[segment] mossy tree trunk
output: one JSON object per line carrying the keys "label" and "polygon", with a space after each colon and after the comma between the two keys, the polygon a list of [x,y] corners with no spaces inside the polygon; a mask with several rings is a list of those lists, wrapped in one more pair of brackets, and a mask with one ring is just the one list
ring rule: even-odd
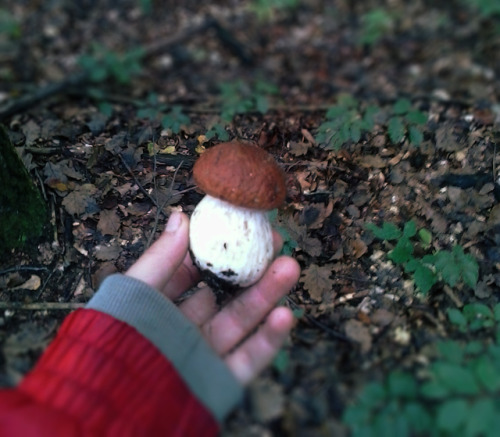
{"label": "mossy tree trunk", "polygon": [[12,144],[4,126],[0,125],[0,261],[5,260],[12,249],[21,248],[38,241],[48,221],[46,205],[38,190]]}

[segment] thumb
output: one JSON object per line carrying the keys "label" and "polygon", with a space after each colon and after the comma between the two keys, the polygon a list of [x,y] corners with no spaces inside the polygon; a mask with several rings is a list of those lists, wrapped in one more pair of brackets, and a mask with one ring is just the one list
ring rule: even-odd
{"label": "thumb", "polygon": [[161,292],[173,274],[184,260],[188,249],[188,218],[185,214],[178,212],[173,212],[170,217],[164,231],[158,240],[150,247],[145,252],[127,271],[125,275],[142,281]]}

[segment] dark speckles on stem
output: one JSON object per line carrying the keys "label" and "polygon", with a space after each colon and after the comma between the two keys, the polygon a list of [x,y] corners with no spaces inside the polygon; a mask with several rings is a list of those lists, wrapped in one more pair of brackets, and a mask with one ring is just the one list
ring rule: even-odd
{"label": "dark speckles on stem", "polygon": [[223,243],[224,250],[227,250],[227,243]]}
{"label": "dark speckles on stem", "polygon": [[224,276],[230,278],[228,277],[236,276],[236,274],[233,270],[229,269],[227,270],[221,271],[221,274]]}

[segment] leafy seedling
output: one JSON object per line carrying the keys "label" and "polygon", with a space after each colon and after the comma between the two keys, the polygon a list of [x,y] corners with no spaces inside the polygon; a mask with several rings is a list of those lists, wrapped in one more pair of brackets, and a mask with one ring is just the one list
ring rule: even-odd
{"label": "leafy seedling", "polygon": [[258,79],[252,83],[249,83],[239,80],[220,84],[221,110],[221,116],[222,120],[228,122],[232,121],[235,115],[240,114],[245,114],[251,112],[258,112],[265,115],[269,108],[269,97],[278,93],[278,88],[267,81]]}
{"label": "leafy seedling", "polygon": [[378,112],[378,108],[374,106],[370,106],[363,110],[359,109],[360,104],[355,98],[349,95],[340,95],[337,104],[329,108],[325,116],[326,120],[319,126],[315,139],[318,144],[323,147],[330,150],[338,150],[348,142],[359,142],[363,133],[371,130],[374,126],[374,116]]}
{"label": "leafy seedling", "polygon": [[388,121],[387,128],[389,137],[392,142],[396,144],[401,142],[406,138],[408,138],[409,142],[417,147],[423,140],[423,127],[427,120],[427,116],[421,111],[413,109],[410,101],[404,97],[395,102],[391,111],[392,114]]}
{"label": "leafy seedling", "polygon": [[221,123],[217,123],[210,127],[210,128],[205,134],[206,139],[208,140],[212,139],[216,137],[220,140],[223,141],[228,141],[229,139],[229,134],[227,130],[225,125]]}
{"label": "leafy seedling", "polygon": [[418,239],[422,248],[429,249],[432,236],[428,230],[424,229],[417,230],[415,221],[408,221],[402,231],[394,224],[385,222],[379,227],[371,223],[367,224],[366,228],[372,232],[378,238],[385,241],[395,241],[396,243],[392,250],[388,253],[388,258],[396,264],[403,266],[405,272],[412,275],[416,286],[423,294],[428,293],[434,284],[441,280],[453,287],[460,281],[472,288],[478,283],[479,269],[477,262],[473,256],[464,253],[463,248],[459,245],[454,246],[451,251],[444,250],[418,257],[414,255],[416,240]]}
{"label": "leafy seedling", "polygon": [[365,13],[361,17],[361,26],[359,38],[359,44],[363,45],[372,46],[379,42],[382,38],[391,32],[394,26],[394,16],[390,13],[388,9],[382,8],[377,8],[373,10]]}
{"label": "leafy seedling", "polygon": [[122,54],[108,49],[103,46],[96,43],[92,45],[90,53],[82,55],[78,60],[79,64],[88,75],[91,81],[95,83],[101,83],[109,79],[114,80],[121,84],[128,84],[135,75],[142,71],[142,67],[141,62],[143,54],[143,50],[139,48],[130,50]]}
{"label": "leafy seedling", "polygon": [[[500,424],[500,345],[498,340],[492,340],[498,330],[500,309],[497,304],[493,309],[481,304],[477,306],[473,304],[449,317],[452,323],[467,330],[474,329],[474,325],[478,320],[482,320],[481,325],[485,331],[482,340],[478,341],[461,342],[453,340],[436,342],[436,355],[422,372],[394,370],[380,381],[375,381],[365,386],[353,404],[346,407],[342,418],[353,437],[388,435],[402,437],[418,436],[493,437],[497,435]],[[456,314],[463,316],[460,320],[456,319]]]}

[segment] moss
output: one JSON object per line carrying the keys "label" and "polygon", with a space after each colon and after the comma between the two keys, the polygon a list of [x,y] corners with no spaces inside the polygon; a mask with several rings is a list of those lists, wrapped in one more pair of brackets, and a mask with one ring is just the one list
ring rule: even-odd
{"label": "moss", "polygon": [[21,248],[36,241],[42,234],[47,221],[47,209],[44,201],[21,160],[17,154],[4,127],[0,124],[0,247],[0,260],[13,249]]}

